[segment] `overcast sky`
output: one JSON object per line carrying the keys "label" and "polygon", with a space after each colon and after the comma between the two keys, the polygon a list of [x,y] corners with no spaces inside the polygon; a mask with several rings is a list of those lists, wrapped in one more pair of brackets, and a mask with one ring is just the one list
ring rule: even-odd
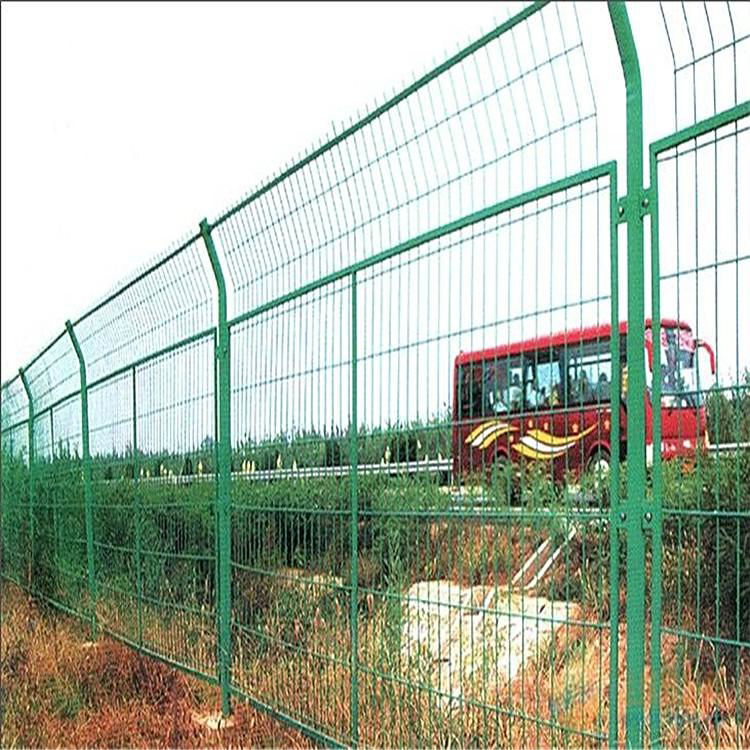
{"label": "overcast sky", "polygon": [[[2,379],[7,379],[63,328],[65,318],[75,318],[122,278],[189,231],[194,231],[201,217],[213,217],[272,172],[289,163],[343,120],[402,87],[403,83],[507,17],[518,4],[460,3],[178,4],[60,4],[2,3]],[[593,65],[599,110],[611,118],[603,129],[602,159],[621,156],[623,90],[614,54],[606,54],[615,67]],[[656,7],[642,11],[631,11],[648,85],[671,86],[671,63]],[[583,36],[597,60],[597,44],[613,44],[604,4],[582,6]],[[647,94],[646,140],[672,130],[672,101]],[[655,49],[662,52],[658,64],[648,64]]]}
{"label": "overcast sky", "polygon": [[459,3],[420,4],[266,3],[2,4],[2,380],[9,378],[73,318],[127,274],[188,231],[194,230],[202,217],[215,215],[338,123],[400,84],[402,80],[493,25],[493,18],[508,15],[502,3]]}

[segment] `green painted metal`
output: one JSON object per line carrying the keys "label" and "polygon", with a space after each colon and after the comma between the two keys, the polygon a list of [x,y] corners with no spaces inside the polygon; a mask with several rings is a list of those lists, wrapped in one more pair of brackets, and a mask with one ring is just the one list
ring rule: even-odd
{"label": "green painted metal", "polygon": [[[651,673],[649,737],[651,747],[696,744],[694,724],[678,722],[677,744],[665,728],[673,729],[664,718],[688,713],[689,672],[698,673],[703,646],[712,650],[715,668],[725,674],[725,715],[737,724],[736,732],[719,734],[719,723],[714,716],[714,745],[743,746],[739,725],[743,717],[742,658],[750,649],[750,635],[741,618],[748,605],[742,599],[741,549],[749,520],[741,445],[748,438],[741,425],[742,403],[748,403],[750,379],[739,370],[742,281],[750,257],[740,254],[740,176],[744,174],[740,154],[740,134],[747,131],[750,103],[746,100],[649,144],[649,169],[651,208],[651,302],[654,318],[660,319],[662,308],[662,287],[676,282],[702,302],[698,308],[702,318],[716,316],[716,335],[726,347],[733,330],[720,330],[718,310],[721,298],[734,295],[736,363],[732,387],[721,386],[718,373],[714,374],[706,404],[717,423],[708,422],[708,438],[715,444],[737,444],[736,452],[708,452],[694,469],[701,490],[689,492],[690,476],[676,478],[656,451],[652,471],[653,496],[650,659]],[[686,240],[695,244],[695,255],[686,253],[687,266],[666,273],[662,271],[661,254],[671,251],[681,258],[680,237],[673,228],[692,220],[696,233]],[[723,229],[717,208],[723,202],[735,203],[735,234],[719,239]],[[697,237],[702,224],[701,238],[706,242],[706,224],[713,235],[714,258],[698,262],[698,253],[706,254]],[[677,666],[664,662],[664,635],[674,640]],[[734,173],[720,170],[719,149],[734,155]],[[656,409],[653,422],[654,444],[660,444],[662,433],[662,413]],[[735,238],[735,255],[723,259],[718,256],[721,243]],[[661,404],[663,396],[662,378],[654,377],[652,387],[652,402]],[[719,408],[736,410],[736,420],[722,427]],[[653,372],[660,372],[664,361],[660,346],[653,349]],[[676,249],[662,245],[662,222],[671,241],[679,243]],[[694,178],[684,197],[686,183],[679,180],[681,170]],[[715,558],[713,571],[701,564],[703,556]],[[698,547],[697,562],[690,563],[689,550]],[[713,289],[706,288],[706,275],[713,272]],[[704,586],[713,589],[713,602],[703,592]],[[734,291],[729,276],[719,277],[728,271],[736,277]],[[734,568],[734,586],[724,584]],[[699,154],[710,154],[712,160],[699,162]],[[670,666],[674,674],[666,681],[663,674]],[[711,210],[705,211],[705,199],[713,199]],[[721,358],[720,340],[715,345],[717,358]],[[679,487],[681,498],[675,499],[674,484]],[[667,207],[662,207],[661,194],[665,194]]]}
{"label": "green painted metal", "polygon": [[252,697],[239,690],[232,688],[232,694],[238,698],[246,702],[254,708],[271,716],[285,725],[294,728],[322,747],[331,748],[345,748],[349,745],[338,741],[326,734],[315,729],[284,712]]}
{"label": "green painted metal", "polygon": [[[650,144],[649,151],[651,155],[655,157],[669,149],[687,142],[702,135],[708,134],[722,127],[737,122],[742,118],[750,115],[750,101],[745,101],[673,133]],[[658,186],[658,180],[654,181],[655,175],[651,174],[651,189],[655,190]]]}
{"label": "green painted metal", "polygon": [[28,548],[27,581],[29,588],[33,587],[32,572],[34,563],[35,541],[34,496],[34,465],[35,461],[34,442],[34,410],[33,397],[24,370],[20,367],[19,376],[28,400],[28,464],[29,468],[28,485],[29,489],[28,504],[29,531]]}
{"label": "green painted metal", "polygon": [[69,336],[79,364],[81,412],[82,464],[85,513],[86,553],[90,604],[89,604],[92,639],[97,639],[97,589],[94,556],[94,531],[93,508],[92,473],[89,439],[89,420],[87,374],[86,364],[82,350],[73,326],[70,321],[66,321],[66,329]]}
{"label": "green painted metal", "polygon": [[359,443],[357,407],[358,399],[358,367],[357,344],[358,329],[357,306],[357,278],[355,272],[351,276],[350,294],[351,298],[351,341],[350,345],[351,373],[351,411],[349,433],[350,491],[349,525],[350,533],[350,625],[351,659],[350,667],[351,675],[350,697],[351,717],[350,740],[353,747],[359,744],[358,716],[359,712],[359,620],[358,616],[359,602],[359,563],[358,540],[359,533],[358,464],[358,447]]}
{"label": "green painted metal", "polygon": [[310,293],[384,262],[431,242],[512,210],[543,199],[602,177],[610,177],[616,168],[616,162],[610,161],[523,193],[477,211],[438,227],[397,245],[374,254],[363,261],[357,262],[308,284],[299,287],[290,292],[239,315],[229,321],[230,328],[252,319]]}
{"label": "green painted metal", "polygon": [[213,328],[199,331],[148,355],[129,362],[113,371],[93,381],[89,387],[93,388],[108,382],[130,371],[143,365],[183,349],[191,344],[207,339],[213,336],[215,332]]}
{"label": "green painted metal", "polygon": [[231,654],[231,519],[230,503],[231,483],[231,419],[230,346],[229,327],[227,323],[227,301],[226,286],[222,269],[207,220],[200,223],[200,232],[206,248],[216,282],[218,305],[218,336],[216,340],[216,362],[218,378],[216,385],[216,392],[218,396],[218,424],[217,443],[218,465],[216,490],[217,514],[218,623],[218,646],[219,680],[222,691],[222,713],[226,716],[230,714]]}
{"label": "green painted metal", "polygon": [[133,475],[135,502],[135,553],[137,622],[138,636],[137,640],[139,647],[143,647],[143,575],[142,542],[143,514],[141,495],[139,491],[140,471],[138,440],[138,421],[136,368],[134,365],[131,370],[132,388],[132,441]]}
{"label": "green painted metal", "polygon": [[[611,467],[609,523],[609,554],[610,558],[609,577],[610,594],[609,598],[610,614],[610,656],[609,665],[610,675],[619,675],[620,563],[620,515],[622,508],[620,493],[620,463],[616,460]],[[616,169],[613,167],[610,177],[610,211],[611,303],[610,318],[613,323],[619,320],[619,285],[618,198]],[[620,417],[620,395],[622,391],[622,375],[621,368],[615,367],[612,371],[611,413],[613,442],[618,445],[622,440]],[[618,713],[619,699],[618,680],[610,678],[608,695],[610,711],[607,736],[609,748],[617,747],[618,741],[619,717]],[[619,361],[620,355],[620,343],[614,336],[610,342],[610,353],[613,362]]]}
{"label": "green painted metal", "polygon": [[[651,748],[661,746],[661,643],[660,625],[662,617],[663,517],[662,499],[663,493],[662,459],[661,451],[654,451],[652,474],[652,501],[650,508],[653,514],[652,527],[651,617],[651,680],[649,710],[649,738]],[[661,320],[660,294],[658,181],[656,162],[652,151],[649,163],[651,194],[651,290],[653,319]],[[661,410],[655,410],[652,427],[654,445],[662,445]],[[653,403],[661,404],[662,378],[653,378],[652,393]],[[653,372],[661,372],[661,346],[653,349]]]}
{"label": "green painted metal", "polygon": [[[734,201],[745,189],[741,147],[750,102],[741,102],[694,122],[651,144],[649,188],[644,188],[641,74],[625,3],[608,4],[626,84],[627,190],[619,197],[617,164],[599,159],[597,113],[578,19],[573,5],[537,1],[351,123],[139,272],[66,327],[76,359],[61,334],[20,372],[27,399],[12,404],[19,382],[3,384],[3,578],[17,580],[56,608],[154,658],[220,688],[223,715],[238,698],[326,746],[543,746],[740,745],[747,643],[741,549],[750,510],[744,503],[745,460],[710,453],[681,475],[654,449],[653,467],[646,462],[646,435],[659,447],[663,433],[659,408],[650,426],[648,403],[661,404],[661,377],[649,381],[643,347],[648,296],[651,318],[685,315],[662,296],[665,284],[687,284],[698,294],[700,274],[714,274],[718,299],[721,274],[746,269],[740,207],[728,243],[714,227],[714,258],[703,251],[705,227],[731,197],[731,171],[713,174],[714,207],[700,213],[699,157],[735,143]],[[550,345],[519,356],[487,354],[476,369],[455,365],[458,355],[595,325],[619,323],[621,267],[627,269],[627,338]],[[716,404],[733,417],[721,434],[741,441],[741,406],[750,394],[737,373],[734,383],[712,382],[709,430],[717,433]],[[715,690],[721,675],[721,703],[709,719],[678,726],[690,709],[690,690]],[[22,513],[17,535],[30,534],[26,575],[18,576],[21,545],[7,545]],[[680,264],[690,210],[697,217],[688,268]],[[646,292],[643,223],[651,218],[650,293]],[[713,58],[695,51],[690,64],[675,60],[676,78]],[[662,263],[669,240],[678,244],[676,269]],[[618,225],[627,225],[627,258],[620,264]],[[681,181],[685,163],[696,172],[689,198]],[[706,305],[697,303],[690,323],[703,331]],[[582,432],[599,440],[590,453],[577,441]],[[651,369],[660,373],[665,358],[657,345]],[[676,642],[676,656],[665,656],[665,635]],[[718,39],[712,55],[737,51]],[[599,464],[610,459],[609,479],[602,483]],[[53,533],[57,555],[41,554]],[[737,338],[744,311],[737,292]]]}
{"label": "green painted metal", "polygon": [[199,232],[183,242],[177,247],[162,256],[152,263],[143,271],[137,274],[110,294],[93,306],[77,319],[74,321],[73,325],[77,326],[104,308],[115,299],[128,291],[168,264],[176,258],[201,237]]}
{"label": "green painted metal", "polygon": [[628,390],[627,397],[628,428],[627,435],[627,499],[625,507],[627,530],[627,598],[626,602],[627,638],[627,685],[626,742],[629,747],[643,747],[643,726],[645,639],[645,545],[643,523],[646,480],[645,461],[646,436],[644,394],[646,389],[644,345],[645,327],[644,299],[643,184],[643,122],[640,66],[625,2],[610,2],[608,6],[621,60],[626,89],[627,148],[627,193],[623,202],[627,227],[628,330],[627,339]]}
{"label": "green painted metal", "polygon": [[222,223],[249,205],[308,165],[321,157],[355,133],[376,120],[438,77],[493,41],[512,31],[516,27],[535,15],[548,4],[549,0],[536,0],[518,13],[454,55],[390,99],[353,125],[317,149],[246,198],[216,220],[214,226]]}

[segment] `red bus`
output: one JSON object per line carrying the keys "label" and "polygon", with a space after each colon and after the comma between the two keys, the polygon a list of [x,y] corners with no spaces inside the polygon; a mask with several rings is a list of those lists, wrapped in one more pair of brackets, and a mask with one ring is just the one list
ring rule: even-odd
{"label": "red bus", "polygon": [[[457,355],[454,370],[453,469],[456,478],[516,461],[542,461],[558,480],[568,472],[579,473],[589,467],[606,471],[613,456],[624,459],[627,434],[627,412],[626,323],[620,323],[618,332],[621,369],[620,428],[619,445],[611,445],[611,325],[599,325],[502,346]],[[698,348],[704,348],[709,356],[711,371],[715,372],[715,357],[709,345],[695,338],[688,323],[662,319],[661,336],[662,441],[661,456],[690,458],[708,445],[705,405],[700,387]],[[653,359],[652,321],[647,320],[645,341],[647,369],[646,416],[646,451],[649,462],[653,457],[652,433],[651,366]]]}

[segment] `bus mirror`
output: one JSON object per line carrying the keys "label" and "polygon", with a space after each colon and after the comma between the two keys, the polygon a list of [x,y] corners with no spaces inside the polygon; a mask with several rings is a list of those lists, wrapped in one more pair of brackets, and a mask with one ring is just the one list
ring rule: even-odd
{"label": "bus mirror", "polygon": [[716,374],[716,368],[715,355],[710,345],[706,342],[702,340],[696,340],[696,345],[697,347],[705,349],[708,354],[710,363],[711,372],[712,376]]}

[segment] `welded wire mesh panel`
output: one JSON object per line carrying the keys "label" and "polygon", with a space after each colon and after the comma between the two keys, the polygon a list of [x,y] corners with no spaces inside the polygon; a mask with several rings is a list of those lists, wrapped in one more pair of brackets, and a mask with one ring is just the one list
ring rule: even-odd
{"label": "welded wire mesh panel", "polygon": [[214,534],[215,472],[214,361],[215,284],[202,240],[193,237],[123,284],[73,326],[81,345],[89,381],[89,423],[93,493],[93,539],[98,621],[106,631],[214,680],[216,674],[215,605],[215,539]]}
{"label": "welded wire mesh panel", "polygon": [[662,8],[675,66],[675,125],[685,129],[652,145],[651,180],[658,190],[658,219],[653,228],[656,282],[653,303],[663,319],[660,335],[653,334],[654,365],[652,369],[655,421],[660,430],[661,460],[655,467],[655,490],[663,507],[662,529],[654,550],[654,594],[660,607],[661,625],[653,641],[655,677],[652,700],[661,708],[660,739],[669,746],[711,744],[738,747],[748,744],[748,695],[750,691],[750,573],[747,561],[750,544],[750,360],[747,349],[750,333],[747,292],[750,287],[750,219],[745,208],[750,202],[750,83],[745,73],[750,63],[750,16],[741,4],[706,5]]}
{"label": "welded wire mesh panel", "polygon": [[302,295],[232,328],[233,462],[236,470],[232,487],[232,582],[233,684],[244,693],[337,740],[345,743],[349,735],[350,660],[349,587],[351,565],[349,451],[351,388],[350,340],[351,296],[348,278]]}
{"label": "welded wire mesh panel", "polygon": [[13,379],[3,384],[0,393],[0,422],[3,432],[8,430],[28,417],[28,399],[26,395],[21,380],[17,374]]}
{"label": "welded wire mesh panel", "polygon": [[31,569],[30,589],[37,595],[56,605],[81,616],[89,615],[92,606],[87,585],[87,573],[81,411],[79,363],[69,335],[64,331],[24,370],[33,403],[33,457],[30,493],[32,508]]}
{"label": "welded wire mesh panel", "polygon": [[28,466],[28,403],[20,379],[17,377],[2,386],[1,400],[2,495],[0,511],[2,515],[2,532],[0,558],[0,574],[21,585],[27,584],[28,564],[29,507],[28,502],[29,479]]}
{"label": "welded wire mesh panel", "polygon": [[673,65],[674,89],[674,124],[676,131],[750,99],[750,81],[745,73],[750,67],[750,20],[746,7],[742,2],[696,3],[660,3],[661,14]]}
{"label": "welded wire mesh panel", "polygon": [[[611,168],[602,168],[545,191],[531,192],[598,163],[595,103],[574,6],[532,7],[476,43],[268,183],[213,223],[213,233],[232,291],[232,425],[235,477],[232,502],[233,680],[239,690],[331,739],[390,745],[539,740],[600,744],[608,729],[607,694],[610,646],[609,549],[604,470],[619,461],[619,438],[609,409],[620,369],[619,326],[611,337]],[[460,403],[467,388],[481,402],[485,380],[456,365],[460,354],[534,339],[537,346],[518,358],[519,402],[507,411],[466,410]],[[534,626],[535,657],[501,650],[510,630]],[[466,627],[482,644],[479,651],[455,633],[478,606],[482,621]],[[517,365],[507,354],[477,358],[499,370]],[[581,491],[581,475],[593,466],[600,483]],[[577,335],[541,344],[542,335],[568,331]],[[587,516],[568,508],[593,503]],[[564,490],[567,469],[577,491]],[[538,400],[522,395],[534,382]],[[514,427],[496,431],[504,416]],[[475,450],[466,446],[484,430]],[[534,704],[526,683],[537,685]]]}
{"label": "welded wire mesh panel", "polygon": [[78,392],[80,388],[79,363],[67,332],[64,331],[54,339],[52,343],[25,368],[24,372],[32,395],[34,412],[38,414],[64,399]]}
{"label": "welded wire mesh panel", "polygon": [[[363,271],[358,275],[359,451],[384,468],[397,461],[396,475],[360,479],[360,738],[372,745],[599,745],[607,735],[611,630],[610,594],[608,480],[596,484],[596,460],[619,454],[619,439],[611,429],[610,391],[598,393],[600,373],[612,379],[609,334],[611,311],[610,179],[603,176],[528,202]],[[566,375],[597,369],[583,402]],[[509,370],[521,378],[517,401],[508,400],[502,374]],[[429,461],[453,454],[449,468],[433,472]],[[555,402],[551,389],[566,384]]]}
{"label": "welded wire mesh panel", "polygon": [[2,558],[0,562],[0,573],[20,585],[26,585],[28,574],[29,533],[28,478],[28,433],[26,423],[2,433],[2,494]]}
{"label": "welded wire mesh panel", "polygon": [[[649,742],[677,745],[747,745],[750,684],[750,358],[746,293],[750,286],[750,81],[750,16],[741,3],[668,4],[660,7],[674,69],[674,133],[651,145],[650,190],[631,171],[638,160],[628,153],[628,196],[618,201],[615,162],[600,162],[596,103],[574,3],[534,3],[353,122],[128,280],[78,319],[2,389],[2,575],[147,653],[222,685],[224,711],[232,691],[326,743],[385,746],[598,746],[615,743],[627,716],[628,742],[642,737],[644,682],[651,699]],[[641,143],[640,88],[624,5],[609,6],[628,92],[628,144]],[[651,318],[645,325],[647,392],[639,395],[641,336],[640,222],[651,222]],[[617,220],[628,224],[628,318],[638,331],[619,318]],[[627,531],[627,588],[622,575]]]}
{"label": "welded wire mesh panel", "polygon": [[86,359],[89,383],[93,383],[117,371],[199,333],[207,331],[215,324],[215,286],[201,237],[192,237],[158,258],[140,273],[125,282],[114,292],[75,322],[75,329]]}
{"label": "welded wire mesh panel", "polygon": [[213,335],[144,364],[136,372],[136,406],[138,457],[137,501],[140,505],[143,645],[177,662],[212,678],[216,675],[216,621],[215,479],[214,348]]}
{"label": "welded wire mesh panel", "polygon": [[55,604],[82,616],[89,615],[91,605],[87,583],[87,559],[82,461],[81,407],[80,396],[75,395],[34,415],[34,522],[35,526],[34,567],[32,571],[32,590]]}
{"label": "welded wire mesh panel", "polygon": [[413,84],[389,102],[374,106],[358,123],[334,132],[331,141],[308,155],[219,218],[216,236],[234,292],[233,315],[243,313],[301,286],[482,207],[596,164],[596,113],[575,6],[556,3],[540,9],[531,7]]}
{"label": "welded wire mesh panel", "polygon": [[141,644],[140,613],[141,603],[138,598],[139,564],[136,542],[136,532],[139,521],[139,510],[136,503],[136,484],[139,467],[135,453],[136,438],[134,404],[135,376],[133,369],[91,388],[89,392],[89,422],[94,504],[94,563],[99,604],[98,613],[101,622],[106,628]]}

